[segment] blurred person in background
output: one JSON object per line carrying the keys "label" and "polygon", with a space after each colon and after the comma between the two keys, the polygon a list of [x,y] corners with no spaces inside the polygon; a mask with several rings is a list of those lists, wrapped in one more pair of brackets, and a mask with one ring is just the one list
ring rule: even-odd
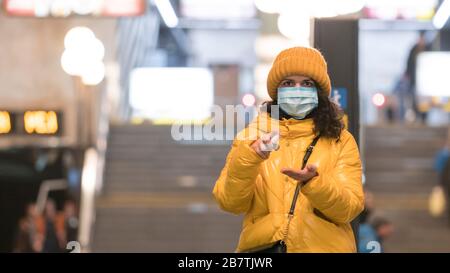
{"label": "blurred person in background", "polygon": [[391,124],[395,123],[395,122],[397,118],[398,108],[397,101],[395,97],[391,95],[385,95],[386,101],[384,108],[385,108],[385,117],[387,121]]}
{"label": "blurred person in background", "polygon": [[13,252],[18,253],[29,253],[33,252],[31,237],[28,223],[25,219],[21,219],[19,222],[18,226],[18,230],[16,231],[15,240],[13,251]]}
{"label": "blurred person in background", "polygon": [[373,241],[377,241],[377,237],[376,230],[374,229],[369,221],[373,213],[374,209],[374,200],[372,192],[365,191],[365,204],[364,209],[361,213],[359,217],[360,223],[359,222],[358,243],[358,253],[369,253],[373,250],[369,243]]}
{"label": "blurred person in background", "polygon": [[[439,183],[433,190],[436,194],[434,195],[442,195],[443,200],[441,201],[446,204],[447,208],[448,220],[450,226],[450,126],[447,131],[447,135],[446,140],[443,146],[437,153],[435,157],[434,169],[438,174],[439,179]],[[438,198],[433,196],[430,198]]]}
{"label": "blurred person in background", "polygon": [[404,79],[407,83],[407,97],[409,98],[409,102],[413,111],[415,115],[416,120],[420,120],[420,122],[425,123],[426,119],[426,112],[421,112],[419,108],[417,100],[416,87],[416,76],[417,58],[420,53],[430,50],[431,46],[426,42],[425,36],[426,32],[424,31],[420,31],[418,40],[416,42],[409,52],[406,65],[406,69],[404,75]]}
{"label": "blurred person in background", "polygon": [[445,194],[446,198],[447,212],[447,216],[449,227],[450,225],[450,160],[447,160],[444,171],[442,176],[442,180],[441,180],[444,185]]}
{"label": "blurred person in background", "polygon": [[375,217],[371,222],[371,223],[373,227],[376,232],[376,238],[380,245],[380,253],[384,253],[384,249],[383,245],[384,241],[392,235],[394,231],[394,227],[392,223],[387,219],[382,217]]}
{"label": "blurred person in background", "polygon": [[[352,135],[343,127],[341,110],[329,98],[331,85],[327,70],[327,64],[321,53],[314,48],[294,47],[283,51],[276,57],[267,79],[268,92],[273,101],[266,103],[267,111],[263,110],[251,124],[236,136],[226,160],[225,165],[215,185],[213,192],[215,199],[223,210],[236,214],[245,214],[242,230],[236,252],[250,251],[260,246],[284,240],[288,252],[356,252],[355,238],[350,223],[363,210],[364,202],[361,162],[357,145]],[[287,216],[298,182],[302,185],[296,208],[293,217]],[[321,135],[304,169],[300,169],[307,148],[318,135]],[[269,151],[261,147],[273,143],[277,135],[279,136],[279,149]],[[260,124],[267,128],[279,127],[279,132],[268,130],[261,132]],[[272,112],[273,107],[279,106],[279,115]]]}
{"label": "blurred person in background", "polygon": [[364,209],[363,210],[359,216],[361,225],[363,223],[364,223],[368,222],[373,213],[373,212],[375,208],[374,201],[374,197],[372,192],[366,190],[364,193],[365,201]]}
{"label": "blurred person in background", "polygon": [[359,231],[359,242],[358,253],[384,253],[383,241],[392,235],[394,229],[392,223],[388,220],[384,218],[375,218],[371,221],[368,221],[360,224]]}
{"label": "blurred person in background", "polygon": [[410,97],[409,94],[409,80],[405,72],[396,82],[394,88],[392,92],[395,97],[396,95],[397,107],[397,111],[396,115],[402,124],[405,120],[406,114],[408,102],[407,102]]}
{"label": "blurred person in background", "polygon": [[55,203],[51,198],[45,203],[44,215],[39,218],[38,225],[38,232],[42,235],[43,239],[43,243],[42,252],[47,253],[56,253],[60,252],[65,248],[64,231],[64,216],[57,212]]}
{"label": "blurred person in background", "polygon": [[18,229],[16,235],[14,248],[13,252],[22,253],[26,253],[41,252],[42,248],[42,239],[37,232],[36,223],[38,218],[38,214],[36,204],[32,203],[28,203],[26,207],[25,216],[19,220]]}
{"label": "blurred person in background", "polygon": [[77,241],[78,235],[77,237],[78,231],[78,222],[76,204],[73,200],[70,199],[65,201],[64,208],[64,245],[65,245],[69,242],[73,241]]}
{"label": "blurred person in background", "polygon": [[358,239],[358,252],[361,253],[371,253],[373,250],[371,243],[371,242],[375,242],[379,243],[377,233],[375,229],[369,222],[365,221],[366,222],[360,222],[359,228]]}
{"label": "blurred person in background", "polygon": [[63,163],[65,172],[65,177],[67,178],[69,189],[72,193],[72,195],[76,193],[79,188],[80,180],[81,173],[79,168],[77,167],[75,155],[74,155],[73,151],[67,150],[69,151],[64,151],[62,158]]}

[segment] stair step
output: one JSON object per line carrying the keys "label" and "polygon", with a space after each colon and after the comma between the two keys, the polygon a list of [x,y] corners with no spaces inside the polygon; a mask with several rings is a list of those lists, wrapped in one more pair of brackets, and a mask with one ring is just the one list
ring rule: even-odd
{"label": "stair step", "polygon": [[[214,142],[194,141],[176,142],[171,135],[171,126],[145,125],[111,125],[105,169],[104,196],[98,200],[95,226],[93,250],[104,252],[233,252],[238,241],[242,223],[242,216],[238,217],[221,211],[213,199],[211,192],[223,166],[231,145],[231,141]],[[373,126],[363,128],[364,168],[367,188],[375,194],[376,213],[380,213],[392,221],[396,229],[395,235],[384,243],[386,251],[419,252],[450,252],[450,233],[442,222],[428,215],[428,197],[432,187],[437,184],[438,178],[433,168],[435,154],[441,146],[447,131],[445,127],[403,126]]]}
{"label": "stair step", "polygon": [[188,141],[178,142],[172,139],[170,126],[145,126],[121,125],[111,127],[105,168],[103,196],[97,203],[93,250],[103,252],[234,252],[238,241],[243,218],[222,212],[213,200],[212,191],[214,184],[222,169],[231,146],[231,141],[214,142]]}
{"label": "stair step", "polygon": [[188,212],[185,208],[139,208],[125,209],[121,208],[107,209],[101,208],[97,210],[97,223],[96,227],[94,251],[135,252],[234,252],[239,236],[242,218],[227,214],[216,209],[197,213]]}
{"label": "stair step", "polygon": [[378,190],[386,189],[386,190],[395,192],[402,191],[409,192],[430,190],[431,188],[439,183],[439,178],[437,174],[433,172],[410,172],[398,172],[392,171],[390,172],[385,171],[381,172],[365,172],[366,184],[373,190],[377,189]]}
{"label": "stair step", "polygon": [[420,157],[370,157],[370,155],[366,155],[364,161],[365,165],[365,169],[367,172],[372,171],[384,170],[387,171],[409,171],[413,172],[420,171],[426,171],[428,172],[433,171],[434,158]]}
{"label": "stair step", "polygon": [[450,252],[450,232],[446,217],[434,218],[428,212],[429,195],[433,187],[439,184],[439,177],[433,168],[435,155],[442,146],[447,133],[447,127],[427,127],[423,126],[415,127],[395,126],[377,126],[364,128],[364,156],[366,184],[366,188],[374,194],[375,214],[389,219],[393,224],[395,230],[393,235],[384,242],[385,252]]}

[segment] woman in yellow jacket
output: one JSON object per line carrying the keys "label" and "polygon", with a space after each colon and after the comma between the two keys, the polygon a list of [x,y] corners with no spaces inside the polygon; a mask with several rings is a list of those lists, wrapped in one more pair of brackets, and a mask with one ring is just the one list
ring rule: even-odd
{"label": "woman in yellow jacket", "polygon": [[[362,174],[361,163],[357,145],[352,135],[344,128],[340,111],[329,99],[331,86],[326,63],[320,52],[314,48],[295,47],[282,51],[275,59],[267,80],[268,92],[273,101],[268,103],[267,111],[262,111],[254,121],[236,136],[226,160],[225,165],[215,185],[213,192],[215,198],[222,209],[235,214],[245,213],[242,230],[236,251],[241,252],[284,239],[288,252],[357,252],[353,233],[350,223],[363,209],[364,197],[361,178]],[[318,134],[320,137],[304,169],[300,169],[307,148]],[[293,217],[289,220],[289,212],[297,183],[303,183],[296,205]],[[279,137],[279,149],[271,151],[263,148],[271,144],[274,137]],[[280,109],[276,116],[274,109]]]}

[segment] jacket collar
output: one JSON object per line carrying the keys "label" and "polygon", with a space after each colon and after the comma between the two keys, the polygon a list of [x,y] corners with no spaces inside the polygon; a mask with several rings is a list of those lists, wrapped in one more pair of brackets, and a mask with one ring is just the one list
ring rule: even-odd
{"label": "jacket collar", "polygon": [[305,119],[301,120],[297,120],[292,118],[289,119],[283,118],[279,120],[271,118],[267,112],[261,111],[258,116],[249,126],[251,128],[257,128],[259,132],[264,133],[268,133],[275,130],[279,131],[281,137],[289,138],[308,137],[313,137],[314,135],[313,131],[314,127],[314,123],[312,118]]}

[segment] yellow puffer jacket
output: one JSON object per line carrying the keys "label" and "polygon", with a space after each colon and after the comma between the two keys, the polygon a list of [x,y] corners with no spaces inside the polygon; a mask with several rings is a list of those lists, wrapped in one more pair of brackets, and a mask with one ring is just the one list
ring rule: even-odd
{"label": "yellow puffer jacket", "polygon": [[[283,239],[286,230],[288,214],[297,182],[280,172],[283,167],[300,168],[307,147],[314,138],[313,129],[314,125],[312,119],[301,120],[285,119],[280,121],[270,118],[266,112],[261,114],[246,128],[236,136],[226,160],[225,166],[216,182],[213,192],[215,199],[223,210],[236,214],[245,213],[242,230],[236,251],[239,252]],[[362,168],[357,145],[352,135],[344,128],[339,141],[320,137],[307,163],[318,165],[318,175],[309,181],[301,190],[297,203],[293,219],[291,221],[286,242],[288,252],[356,252],[355,240],[350,223],[363,209],[364,197],[361,178]],[[272,152],[267,160],[262,159],[249,145],[262,134],[275,129],[280,132],[280,149]]]}

